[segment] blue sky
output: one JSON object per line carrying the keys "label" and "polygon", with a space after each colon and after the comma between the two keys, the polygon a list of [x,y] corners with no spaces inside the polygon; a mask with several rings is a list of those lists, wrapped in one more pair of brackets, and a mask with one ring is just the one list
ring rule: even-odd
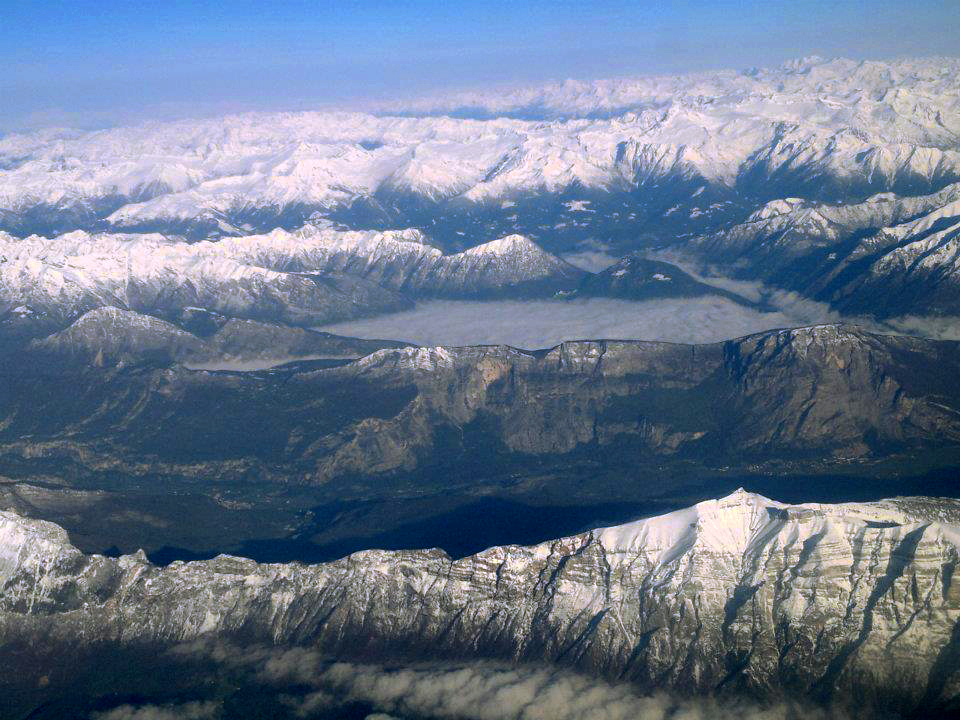
{"label": "blue sky", "polygon": [[431,0],[400,2],[251,2],[115,1],[85,2],[0,0],[0,129],[50,124],[99,125],[151,117],[166,117],[255,108],[298,109],[420,94],[444,89],[594,77],[775,64],[789,58],[813,54],[879,59],[901,55],[960,55],[960,11],[957,0],[907,2],[796,0],[792,2],[679,2],[667,4],[628,1],[466,2]]}

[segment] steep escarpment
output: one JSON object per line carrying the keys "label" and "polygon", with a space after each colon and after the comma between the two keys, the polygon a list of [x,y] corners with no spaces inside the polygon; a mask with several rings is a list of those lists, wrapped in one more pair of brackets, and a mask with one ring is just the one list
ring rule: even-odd
{"label": "steep escarpment", "polygon": [[57,526],[0,512],[0,638],[5,642],[35,641],[40,647],[66,643],[165,644],[204,638],[310,644],[333,656],[385,659],[426,657],[491,658],[558,663],[596,674],[691,694],[742,691],[767,699],[793,695],[836,701],[860,711],[929,712],[956,711],[960,680],[954,647],[960,600],[953,578],[960,544],[960,509],[955,501],[915,498],[846,505],[786,505],[743,491],[669,514],[588,532],[529,547],[496,547],[454,562],[441,551],[362,552],[326,565],[261,565],[235,556],[158,568],[139,554],[114,559],[80,554]]}
{"label": "steep escarpment", "polygon": [[883,444],[908,445],[918,436],[936,437],[941,445],[960,441],[952,411],[942,412],[948,407],[955,407],[952,375],[956,367],[958,349],[955,343],[928,343],[913,338],[881,336],[849,330],[833,324],[754,335],[725,345],[725,367],[736,388],[726,409],[732,419],[725,427],[727,441],[734,447],[775,447],[781,444],[798,448],[831,445],[838,454],[862,455]]}
{"label": "steep escarpment", "polygon": [[137,474],[159,472],[199,478],[250,474],[313,484],[344,477],[368,477],[442,468],[455,474],[493,459],[540,458],[552,462],[571,454],[596,455],[603,463],[696,461],[727,465],[803,460],[817,464],[921,454],[936,465],[939,452],[952,452],[960,442],[960,401],[954,379],[960,372],[958,344],[870,334],[853,327],[831,325],[770,332],[717,344],[693,346],[639,341],[582,341],[534,352],[499,346],[455,348],[385,348],[352,363],[320,370],[297,368],[258,373],[195,372],[177,365],[64,366],[39,353],[11,356],[0,391],[5,415],[0,434],[0,452],[19,463],[58,456],[79,464],[81,474],[109,469]]}

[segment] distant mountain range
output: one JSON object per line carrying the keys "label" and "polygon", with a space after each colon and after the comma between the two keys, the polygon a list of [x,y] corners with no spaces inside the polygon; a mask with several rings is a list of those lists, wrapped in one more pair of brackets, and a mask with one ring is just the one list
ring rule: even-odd
{"label": "distant mountain range", "polygon": [[[435,220],[448,213],[469,216],[485,205],[506,218],[513,214],[505,203],[535,196],[587,191],[627,199],[639,207],[624,212],[651,216],[663,202],[683,228],[736,219],[748,204],[788,196],[844,202],[880,191],[931,192],[960,179],[958,60],[906,61],[886,64],[808,59],[770,70],[563,85],[520,94],[453,99],[446,107],[412,103],[407,110],[423,117],[309,113],[235,116],[213,120],[157,124],[89,133],[49,131],[0,138],[0,228],[20,234],[112,229],[235,233],[301,225],[310,214],[364,207],[394,226],[407,224],[425,208]],[[519,114],[530,106],[544,108],[554,121],[489,118],[494,113]],[[432,116],[436,111],[477,108],[489,119],[475,120]],[[576,204],[566,216],[577,224]]]}
{"label": "distant mountain range", "polygon": [[[957,220],[960,215],[960,60],[907,60],[885,63],[806,58],[773,69],[603,81],[458,95],[385,107],[381,114],[317,113],[251,114],[87,132],[50,130],[0,137],[0,232],[0,300],[12,309],[32,303],[10,275],[56,294],[58,254],[119,257],[138,235],[141,252],[131,254],[130,283],[120,292],[117,260],[107,258],[62,279],[65,294],[86,274],[85,288],[67,316],[104,304],[151,312],[157,307],[192,303],[222,313],[227,296],[240,317],[304,324],[410,307],[395,291],[467,297],[548,287],[569,292],[577,287],[578,273],[553,256],[599,246],[616,257],[667,249],[728,274],[796,291],[851,314],[888,318],[905,315],[960,316]],[[311,250],[318,224],[362,231],[333,241],[333,230],[321,231],[329,250]],[[176,239],[220,241],[217,247],[173,248]],[[149,296],[159,273],[168,296],[133,298],[141,290]],[[245,235],[257,241],[225,241]]]}

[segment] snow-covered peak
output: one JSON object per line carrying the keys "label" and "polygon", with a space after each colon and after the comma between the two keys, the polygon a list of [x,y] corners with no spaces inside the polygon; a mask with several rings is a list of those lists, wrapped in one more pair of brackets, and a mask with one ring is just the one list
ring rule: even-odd
{"label": "snow-covered peak", "polygon": [[71,545],[66,530],[50,522],[25,518],[13,512],[0,510],[0,590],[7,591],[10,586],[22,572],[24,568],[43,568],[81,554]]}
{"label": "snow-covered peak", "polygon": [[610,553],[640,554],[656,565],[670,565],[692,555],[743,560],[758,556],[778,538],[788,544],[791,534],[833,534],[844,538],[874,528],[940,523],[946,526],[944,532],[952,537],[951,527],[960,520],[960,503],[944,500],[939,506],[911,498],[862,503],[831,504],[811,503],[792,505],[778,502],[740,488],[727,496],[702,502],[667,514],[595,531],[597,541]]}
{"label": "snow-covered peak", "polygon": [[[437,648],[461,656],[566,663],[573,648],[579,671],[629,678],[644,685],[712,696],[733,677],[757,696],[781,701],[792,692],[805,701],[825,687],[840,711],[889,713],[891,696],[909,716],[937,716],[957,703],[954,665],[943,661],[953,651],[960,606],[952,572],[958,556],[958,502],[920,497],[849,505],[786,505],[740,490],[732,495],[648,520],[528,547],[503,546],[454,561],[438,550],[366,551],[323,565],[263,564],[229,556],[156,568],[138,554],[117,559],[81,555],[54,529],[0,512],[0,604],[2,640],[25,647],[55,638],[92,651],[105,638],[135,647],[190,643],[190,659],[224,657],[221,641],[238,635],[271,644],[320,647],[326,657],[369,649],[385,662],[435,659]],[[642,716],[652,706],[618,693],[614,702],[630,716]]]}
{"label": "snow-covered peak", "polygon": [[363,371],[372,370],[393,370],[398,369],[429,372],[434,372],[441,369],[448,369],[454,366],[455,358],[449,349],[437,345],[437,347],[411,347],[396,349],[387,349],[379,350],[358,360],[353,366]]}
{"label": "snow-covered peak", "polygon": [[767,220],[773,217],[790,213],[809,203],[801,198],[784,198],[771,201],[755,212],[749,217],[748,222],[755,222],[763,220]]}
{"label": "snow-covered peak", "polygon": [[870,337],[857,326],[843,323],[827,323],[785,329],[751,335],[739,340],[741,352],[748,354],[757,362],[772,362],[778,367],[809,358],[818,365],[826,361],[827,365],[842,368],[852,360],[864,343],[870,344]]}
{"label": "snow-covered peak", "polygon": [[464,251],[465,256],[492,256],[507,257],[534,254],[546,254],[536,243],[522,235],[515,234],[475,246]]}
{"label": "snow-covered peak", "polygon": [[806,345],[815,342],[826,344],[834,344],[859,336],[854,326],[841,323],[823,323],[779,330],[776,334],[778,339],[791,343],[799,341]]}

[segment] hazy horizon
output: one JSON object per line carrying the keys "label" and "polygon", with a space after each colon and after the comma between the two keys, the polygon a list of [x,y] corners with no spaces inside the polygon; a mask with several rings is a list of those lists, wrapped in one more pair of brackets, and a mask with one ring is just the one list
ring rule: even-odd
{"label": "hazy horizon", "polygon": [[0,132],[62,125],[87,129],[154,119],[169,119],[254,110],[361,109],[401,98],[474,88],[534,85],[557,80],[671,74],[777,65],[794,58],[812,55],[882,60],[907,56],[960,55],[957,14],[949,2],[930,2],[909,8],[893,2],[827,4],[810,0],[791,4],[749,3],[680,3],[665,9],[652,3],[471,3],[454,6],[427,0],[375,6],[371,3],[344,5],[292,2],[266,9],[255,3],[174,2],[158,6],[137,2],[102,2],[92,8],[76,2],[12,3],[0,31],[0,59],[7,71],[0,76]]}

